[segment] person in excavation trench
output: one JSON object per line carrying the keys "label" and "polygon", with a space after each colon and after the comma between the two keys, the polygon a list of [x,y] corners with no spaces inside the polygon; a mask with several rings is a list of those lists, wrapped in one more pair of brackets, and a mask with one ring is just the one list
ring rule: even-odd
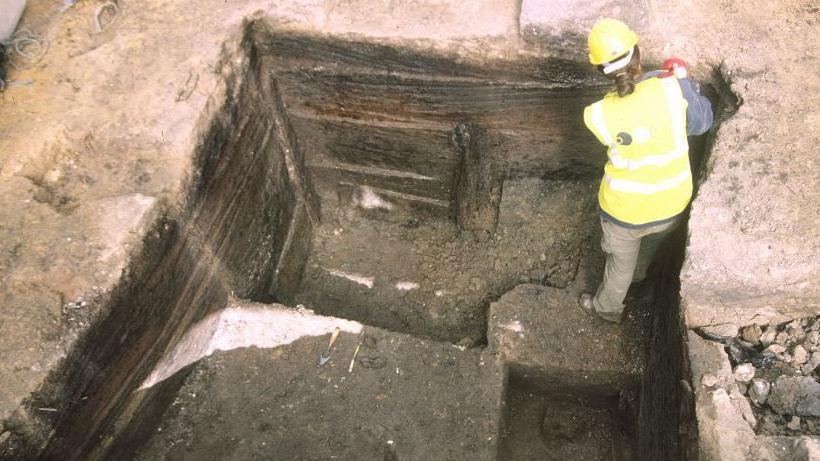
{"label": "person in excavation trench", "polygon": [[587,313],[611,322],[621,322],[626,293],[631,283],[643,280],[650,262],[663,239],[678,225],[692,195],[692,178],[689,161],[687,135],[701,135],[712,126],[713,116],[710,102],[699,94],[698,83],[688,78],[685,63],[673,57],[664,63],[663,70],[643,73],[637,36],[626,24],[614,19],[602,19],[593,26],[588,38],[590,62],[615,83],[616,89],[584,109],[584,121],[589,130],[608,148],[608,157],[598,195],[600,219],[603,232],[602,248],[606,255],[606,265],[602,281],[595,294],[583,293],[579,299],[579,306]]}

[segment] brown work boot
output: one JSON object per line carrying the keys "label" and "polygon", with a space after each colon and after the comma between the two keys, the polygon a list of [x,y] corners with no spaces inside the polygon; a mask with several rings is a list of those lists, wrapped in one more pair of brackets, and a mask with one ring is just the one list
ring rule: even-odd
{"label": "brown work boot", "polygon": [[589,293],[582,293],[578,300],[579,307],[587,314],[611,323],[621,323],[621,314],[608,313],[604,312],[600,312],[595,309],[593,302],[593,295]]}

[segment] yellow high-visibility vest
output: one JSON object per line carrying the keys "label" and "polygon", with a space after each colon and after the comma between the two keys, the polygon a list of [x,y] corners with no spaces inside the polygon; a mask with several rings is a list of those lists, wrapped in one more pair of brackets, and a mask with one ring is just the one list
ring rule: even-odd
{"label": "yellow high-visibility vest", "polygon": [[677,79],[673,77],[661,78],[653,77],[636,84],[634,93],[623,97],[611,92],[601,100],[585,108],[584,115],[585,124],[608,149],[608,158],[598,195],[600,208],[613,218],[631,225],[642,225],[674,217],[686,208],[692,196],[692,179],[689,161],[686,128],[686,114],[687,104]]}

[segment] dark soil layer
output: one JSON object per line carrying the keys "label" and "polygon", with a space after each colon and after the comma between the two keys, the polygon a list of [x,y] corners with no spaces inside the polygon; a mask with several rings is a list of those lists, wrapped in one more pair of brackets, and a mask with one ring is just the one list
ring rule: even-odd
{"label": "dark soil layer", "polygon": [[506,429],[502,437],[502,446],[499,461],[557,461],[574,460],[583,461],[622,460],[631,459],[629,449],[619,431],[619,426],[613,402],[600,402],[596,405],[578,398],[567,397],[560,399],[552,398],[518,385],[513,382],[507,393],[508,412]]}
{"label": "dark soil layer", "polygon": [[684,255],[683,247],[687,230],[685,225],[680,225],[668,238],[664,246],[660,247],[658,258],[651,270],[656,276],[648,279],[636,297],[636,302],[645,313],[647,338],[646,343],[646,368],[641,385],[641,401],[638,432],[638,450],[645,460],[680,460],[697,459],[697,434],[692,389],[687,380],[689,367],[684,331],[683,315],[680,309],[680,287],[679,274]]}
{"label": "dark soil layer", "polygon": [[[148,443],[135,458],[139,460],[330,460],[494,460],[496,455],[498,421],[501,415],[504,374],[491,356],[485,360],[477,349],[463,351],[451,345],[419,340],[408,336],[369,329],[367,334],[376,341],[361,349],[360,357],[381,358],[380,368],[367,368],[358,360],[351,374],[348,369],[358,337],[343,333],[332,353],[331,360],[322,367],[317,367],[317,358],[327,344],[328,336],[303,338],[290,345],[268,350],[251,348],[218,353],[197,364]],[[395,458],[385,457],[391,450]]]}

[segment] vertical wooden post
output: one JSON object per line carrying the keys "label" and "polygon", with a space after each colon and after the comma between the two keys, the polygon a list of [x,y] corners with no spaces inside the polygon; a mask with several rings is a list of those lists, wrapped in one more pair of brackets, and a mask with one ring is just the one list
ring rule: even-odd
{"label": "vertical wooden post", "polygon": [[503,183],[503,172],[500,152],[493,146],[485,129],[478,125],[461,123],[453,131],[453,140],[460,153],[460,162],[454,182],[454,197],[453,202],[455,219],[460,231],[467,231],[483,237],[492,236],[496,230]]}

